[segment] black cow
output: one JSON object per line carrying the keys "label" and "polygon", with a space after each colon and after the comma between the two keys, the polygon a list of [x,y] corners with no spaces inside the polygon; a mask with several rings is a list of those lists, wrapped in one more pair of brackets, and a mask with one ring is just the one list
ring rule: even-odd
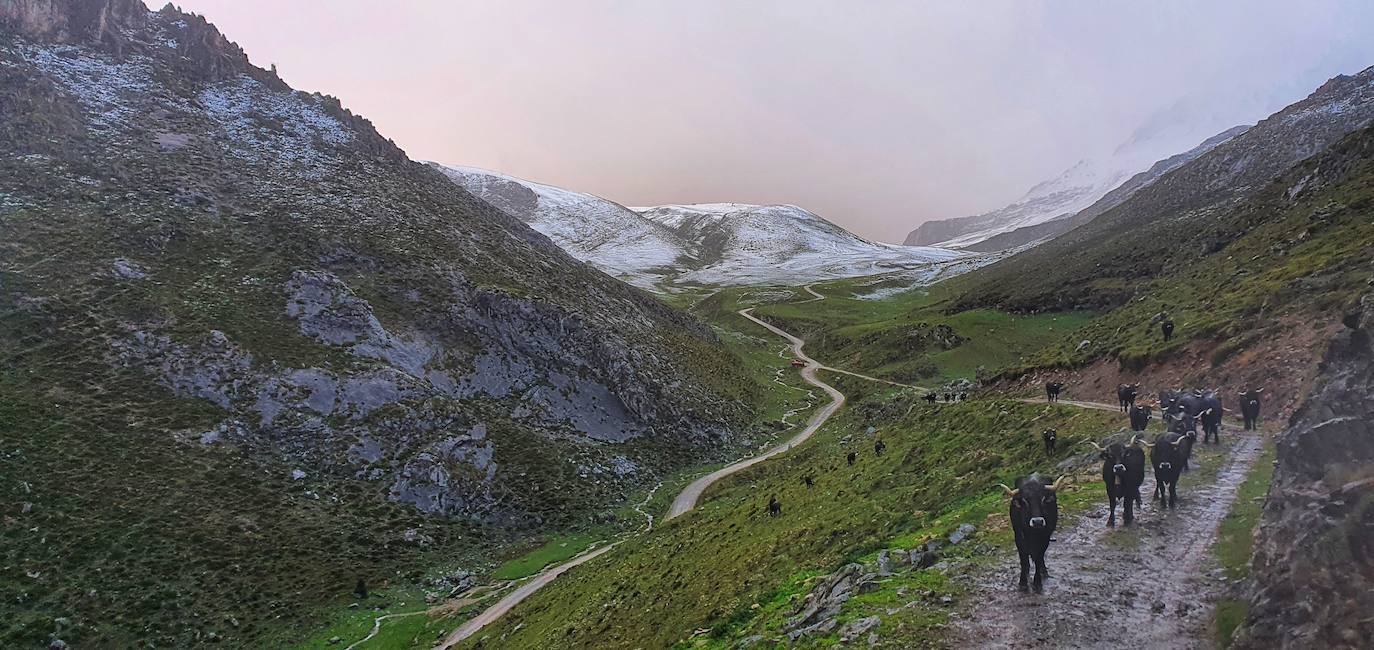
{"label": "black cow", "polygon": [[1196,436],[1198,425],[1203,412],[1207,409],[1207,404],[1203,393],[1199,388],[1189,392],[1184,392],[1179,398],[1178,403],[1180,408],[1179,412],[1184,416],[1183,427],[1192,432]]}
{"label": "black cow", "polygon": [[1139,392],[1140,383],[1132,384],[1123,384],[1118,385],[1117,389],[1120,411],[1126,414],[1132,406],[1133,407]]}
{"label": "black cow", "polygon": [[886,449],[886,444],[880,439],[875,441],[874,448],[875,456],[881,456],[883,451]]}
{"label": "black cow", "polygon": [[1201,413],[1200,420],[1204,435],[1204,443],[1208,442],[1210,437],[1212,442],[1219,444],[1219,434],[1224,411],[1219,397],[1216,391],[1206,391],[1203,395],[1203,405],[1207,408]]}
{"label": "black cow", "polygon": [[932,404],[936,403],[938,398],[934,392],[923,395],[921,399]]}
{"label": "black cow", "polygon": [[1260,415],[1260,395],[1264,389],[1260,388],[1246,391],[1240,393],[1240,408],[1244,422],[1244,426],[1245,430],[1256,430],[1258,425],[1258,419]]}
{"label": "black cow", "polygon": [[1167,432],[1157,435],[1154,443],[1146,443],[1150,450],[1150,459],[1156,481],[1156,486],[1153,498],[1165,503],[1171,508],[1175,506],[1177,484],[1183,464],[1183,446],[1188,439],[1185,435],[1174,432]]}
{"label": "black cow", "polygon": [[1056,493],[1066,485],[1067,478],[1062,476],[1052,484],[1037,475],[1015,479],[1015,489],[999,484],[1010,500],[1009,516],[1020,561],[1019,588],[1027,590],[1029,568],[1032,561],[1036,565],[1033,587],[1036,592],[1042,591],[1043,578],[1048,574],[1045,564],[1045,554],[1057,525],[1058,514]]}
{"label": "black cow", "polygon": [[1169,414],[1178,413],[1181,408],[1179,404],[1180,392],[1175,390],[1170,390],[1166,389],[1159,392],[1159,406],[1162,414]]}
{"label": "black cow", "polygon": [[849,452],[846,457],[848,465],[852,466],[855,462],[857,457],[857,452]]}
{"label": "black cow", "polygon": [[1133,439],[1131,444],[1114,443],[1105,448],[1092,441],[1086,441],[1098,450],[1103,461],[1102,475],[1109,500],[1109,526],[1115,526],[1117,501],[1122,500],[1124,507],[1123,517],[1126,525],[1132,524],[1134,517],[1133,505],[1141,504],[1139,489],[1144,479],[1145,454],[1137,439]]}
{"label": "black cow", "polygon": [[1057,444],[1057,430],[1053,428],[1048,428],[1042,432],[1042,438],[1044,443],[1047,456],[1051,456],[1055,453]]}
{"label": "black cow", "polygon": [[1182,471],[1188,471],[1191,452],[1196,441],[1196,430],[1188,423],[1188,419],[1184,413],[1174,413],[1166,416],[1169,432],[1176,433],[1185,439],[1180,443]]}
{"label": "black cow", "polygon": [[803,482],[807,488],[812,488],[814,485],[814,476],[808,474],[803,477]]}
{"label": "black cow", "polygon": [[1151,406],[1147,405],[1136,406],[1132,405],[1129,412],[1129,417],[1132,430],[1138,432],[1146,430],[1153,416],[1153,410]]}
{"label": "black cow", "polygon": [[1064,386],[1063,382],[1047,382],[1045,386],[1047,397],[1047,401],[1052,402],[1057,402]]}
{"label": "black cow", "polygon": [[1175,327],[1174,323],[1170,320],[1166,318],[1161,324],[1161,329],[1164,341],[1167,342],[1171,340]]}
{"label": "black cow", "polygon": [[777,501],[775,496],[770,496],[770,500],[768,504],[768,513],[770,517],[776,517],[781,515],[781,504]]}

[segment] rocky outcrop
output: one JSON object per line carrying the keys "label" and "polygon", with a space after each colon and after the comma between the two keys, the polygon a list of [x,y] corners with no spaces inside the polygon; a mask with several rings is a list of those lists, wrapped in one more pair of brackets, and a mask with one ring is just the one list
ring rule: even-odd
{"label": "rocky outcrop", "polygon": [[148,13],[141,0],[0,0],[0,27],[33,39],[65,43],[85,42],[103,45],[118,54],[123,53],[130,45],[126,30],[142,27]]}
{"label": "rocky outcrop", "polygon": [[1374,636],[1374,583],[1374,401],[1374,293],[1363,298],[1361,309],[1343,319],[1346,329],[1334,338],[1324,359],[1316,389],[1294,416],[1278,443],[1278,461],[1264,512],[1253,563],[1254,584],[1249,615],[1238,634],[1236,646],[1251,648],[1364,648]]}

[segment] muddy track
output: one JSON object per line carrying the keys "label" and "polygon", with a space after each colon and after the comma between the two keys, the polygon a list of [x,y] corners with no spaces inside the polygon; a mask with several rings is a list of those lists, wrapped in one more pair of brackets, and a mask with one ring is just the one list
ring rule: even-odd
{"label": "muddy track", "polygon": [[[1231,508],[1239,488],[1261,451],[1261,436],[1227,428],[1222,435],[1224,453],[1195,454],[1195,467],[1180,485],[1178,505],[1173,511],[1163,509],[1149,498],[1156,484],[1150,475],[1140,489],[1144,502],[1132,526],[1120,525],[1120,507],[1117,528],[1107,528],[1105,494],[1099,504],[1082,517],[1062,523],[1047,556],[1049,575],[1042,594],[1022,593],[1014,586],[1020,569],[1013,550],[989,569],[976,570],[970,577],[969,607],[954,620],[951,647],[1014,648],[1103,648],[1128,646],[1151,648],[1212,648],[1211,622],[1213,606],[1223,586],[1213,572],[1215,563],[1209,552],[1221,522]],[[1100,482],[1083,487],[1098,493],[1103,492]]]}

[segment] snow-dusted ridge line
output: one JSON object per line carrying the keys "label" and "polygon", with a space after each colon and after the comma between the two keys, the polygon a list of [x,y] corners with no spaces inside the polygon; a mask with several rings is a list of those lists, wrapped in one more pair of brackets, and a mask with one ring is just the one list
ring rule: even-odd
{"label": "snow-dusted ridge line", "polygon": [[904,246],[870,241],[796,205],[758,205],[727,202],[636,207],[627,207],[602,198],[481,169],[431,164],[465,189],[529,224],[576,257],[636,286],[661,291],[696,285],[792,284],[901,271],[919,284],[982,265],[982,257],[943,248]]}

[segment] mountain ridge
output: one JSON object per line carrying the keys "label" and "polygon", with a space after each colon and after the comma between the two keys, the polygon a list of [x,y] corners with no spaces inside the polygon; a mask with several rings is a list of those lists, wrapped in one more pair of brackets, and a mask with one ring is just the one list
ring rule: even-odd
{"label": "mountain ridge", "polygon": [[940,277],[957,261],[959,271],[987,262],[957,251],[876,243],[858,236],[816,214],[792,204],[760,205],[734,203],[708,203],[629,208],[596,196],[512,177],[498,172],[430,163],[464,188],[545,234],[575,257],[642,288],[661,290],[707,285],[732,285],[756,283],[798,283],[895,271],[911,272],[916,279]]}

